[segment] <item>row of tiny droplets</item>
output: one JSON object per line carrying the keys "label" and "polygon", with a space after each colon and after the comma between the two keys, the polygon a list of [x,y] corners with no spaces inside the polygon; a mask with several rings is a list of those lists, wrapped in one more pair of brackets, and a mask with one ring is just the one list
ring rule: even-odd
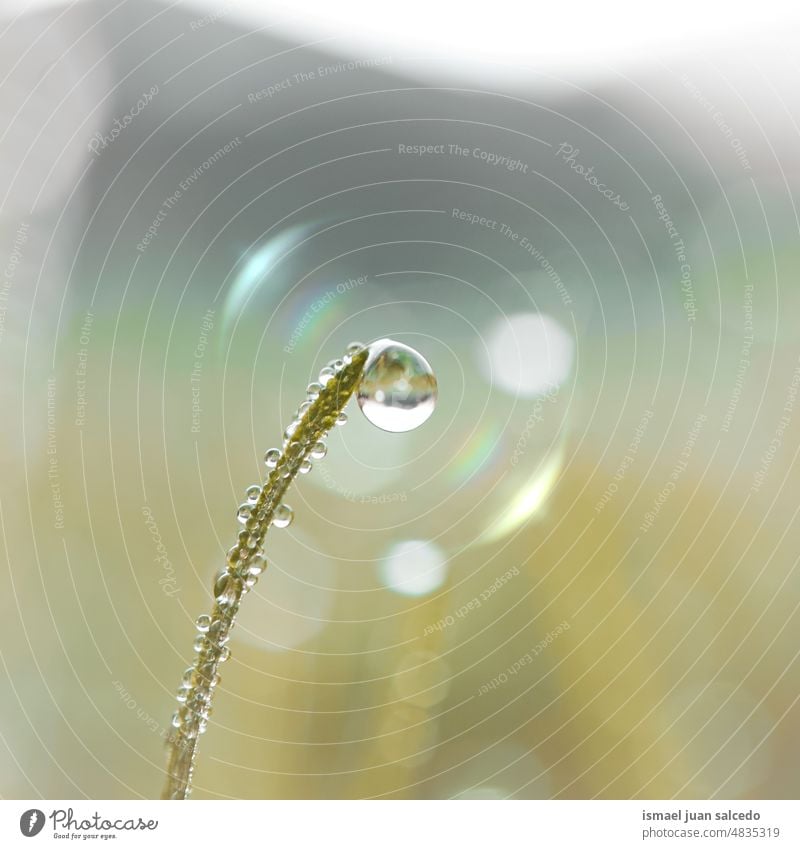
{"label": "row of tiny droplets", "polygon": [[302,403],[285,432],[282,449],[270,448],[264,458],[268,476],[264,486],[253,485],[246,490],[246,500],[237,509],[237,519],[243,525],[236,544],[227,553],[227,565],[215,575],[213,587],[215,602],[211,615],[203,614],[195,621],[198,634],[193,644],[197,657],[195,664],[185,670],[177,696],[179,707],[172,720],[173,730],[172,742],[177,756],[172,766],[172,798],[184,798],[189,795],[194,765],[194,753],[198,736],[206,732],[214,690],[221,679],[217,668],[231,656],[227,643],[243,596],[255,585],[267,564],[263,551],[263,542],[271,523],[279,528],[289,526],[293,517],[292,509],[281,500],[295,476],[311,471],[311,459],[322,459],[328,450],[324,440],[332,426],[345,424],[348,418],[342,409],[358,384],[368,352],[360,342],[348,345],[344,358],[333,360],[321,369],[318,382],[311,383],[307,389],[307,400]]}

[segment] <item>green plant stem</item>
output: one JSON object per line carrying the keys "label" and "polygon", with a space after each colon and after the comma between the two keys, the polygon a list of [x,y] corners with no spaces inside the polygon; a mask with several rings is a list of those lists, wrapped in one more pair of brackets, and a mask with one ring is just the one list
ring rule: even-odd
{"label": "green plant stem", "polygon": [[346,359],[343,367],[322,388],[319,395],[301,415],[294,430],[287,438],[276,466],[271,470],[237,542],[227,554],[227,566],[215,579],[214,590],[215,601],[209,619],[208,627],[198,639],[200,643],[196,661],[184,678],[181,696],[183,704],[178,711],[168,743],[167,779],[162,795],[163,799],[186,799],[190,793],[198,740],[206,727],[215,689],[219,681],[219,665],[228,658],[227,642],[243,597],[257,577],[251,565],[262,556],[263,544],[276,509],[316,443],[327,435],[361,380],[369,351],[364,348]]}

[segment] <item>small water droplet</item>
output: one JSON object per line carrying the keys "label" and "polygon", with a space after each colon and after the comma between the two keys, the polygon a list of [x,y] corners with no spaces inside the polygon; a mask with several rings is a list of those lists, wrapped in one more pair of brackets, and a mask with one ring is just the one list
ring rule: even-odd
{"label": "small water droplet", "polygon": [[198,653],[202,652],[206,645],[206,641],[205,637],[201,634],[196,637],[194,641],[193,646],[194,651]]}
{"label": "small water droplet", "polygon": [[202,682],[193,693],[191,697],[187,701],[187,705],[190,706],[194,713],[202,714],[207,706],[207,702],[211,699],[211,695],[205,687],[205,682]]}
{"label": "small water droplet", "polygon": [[211,623],[211,618],[208,614],[203,614],[197,617],[196,626],[197,630],[201,633],[205,633],[209,630]]}
{"label": "small water droplet", "polygon": [[230,648],[224,647],[220,650],[219,657],[219,662],[222,663],[226,662],[230,656]]}
{"label": "small water droplet", "polygon": [[291,507],[285,504],[279,504],[276,508],[273,514],[272,523],[278,528],[286,528],[291,524],[293,517],[293,511]]}
{"label": "small water droplet", "polygon": [[267,566],[266,558],[261,554],[255,554],[248,562],[247,570],[250,575],[259,575],[263,573]]}
{"label": "small water droplet", "polygon": [[319,440],[312,448],[310,452],[310,456],[315,459],[321,459],[325,457],[327,452],[327,447],[325,443]]}
{"label": "small water droplet", "polygon": [[320,392],[322,388],[321,384],[315,382],[311,382],[308,386],[306,391],[309,401],[315,401],[319,396]]}
{"label": "small water droplet", "polygon": [[289,440],[296,430],[298,425],[298,421],[292,421],[286,428],[284,432],[284,439]]}
{"label": "small water droplet", "polygon": [[261,494],[261,485],[254,484],[247,488],[246,493],[247,500],[254,504],[258,499]]}
{"label": "small water droplet", "polygon": [[332,379],[335,377],[335,372],[333,368],[328,366],[322,368],[319,374],[319,383],[324,386]]}
{"label": "small water droplet", "polygon": [[312,464],[308,459],[304,459],[300,464],[297,471],[301,474],[305,474],[309,473],[312,469]]}
{"label": "small water droplet", "polygon": [[264,461],[266,466],[271,469],[276,467],[281,456],[280,450],[276,448],[272,448],[267,450],[264,456]]}
{"label": "small water droplet", "polygon": [[362,343],[358,341],[353,341],[347,345],[346,350],[351,357],[359,353],[364,350],[366,346]]}
{"label": "small water droplet", "polygon": [[237,518],[240,523],[244,525],[250,519],[252,512],[252,505],[249,503],[243,503],[238,507],[237,512]]}
{"label": "small water droplet", "polygon": [[238,586],[236,578],[223,569],[216,575],[214,586],[214,595],[217,602],[222,608],[235,603]]}
{"label": "small water droplet", "polygon": [[438,391],[436,378],[428,362],[414,349],[389,339],[381,339],[371,344],[363,376],[357,391],[357,402],[367,419],[381,429],[392,432],[402,432],[414,429],[427,420],[432,413],[437,399]]}
{"label": "small water droplet", "polygon": [[337,416],[335,423],[338,426],[342,426],[347,423],[348,419],[346,412],[340,412]]}
{"label": "small water droplet", "polygon": [[172,721],[171,723],[174,728],[180,728],[182,723],[180,715],[178,712],[175,712],[172,717]]}

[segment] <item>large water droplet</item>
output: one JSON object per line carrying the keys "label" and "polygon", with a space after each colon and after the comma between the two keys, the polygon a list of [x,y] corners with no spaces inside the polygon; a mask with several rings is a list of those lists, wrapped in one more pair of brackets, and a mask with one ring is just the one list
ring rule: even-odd
{"label": "large water droplet", "polygon": [[216,574],[213,591],[217,602],[221,607],[225,607],[229,606],[235,602],[238,588],[236,579],[223,568]]}
{"label": "large water droplet", "polygon": [[256,553],[247,563],[247,572],[251,575],[259,576],[266,568],[267,562],[265,558],[262,554]]}
{"label": "large water droplet", "polygon": [[280,504],[275,509],[272,519],[272,524],[278,528],[283,528],[287,527],[291,524],[293,517],[293,513],[292,508],[285,504]]}
{"label": "large water droplet", "polygon": [[369,345],[369,354],[362,379],[357,392],[358,404],[368,420],[383,430],[394,432],[403,432],[415,429],[427,420],[435,407],[438,391],[436,378],[428,362],[414,349],[389,339],[381,339]]}

